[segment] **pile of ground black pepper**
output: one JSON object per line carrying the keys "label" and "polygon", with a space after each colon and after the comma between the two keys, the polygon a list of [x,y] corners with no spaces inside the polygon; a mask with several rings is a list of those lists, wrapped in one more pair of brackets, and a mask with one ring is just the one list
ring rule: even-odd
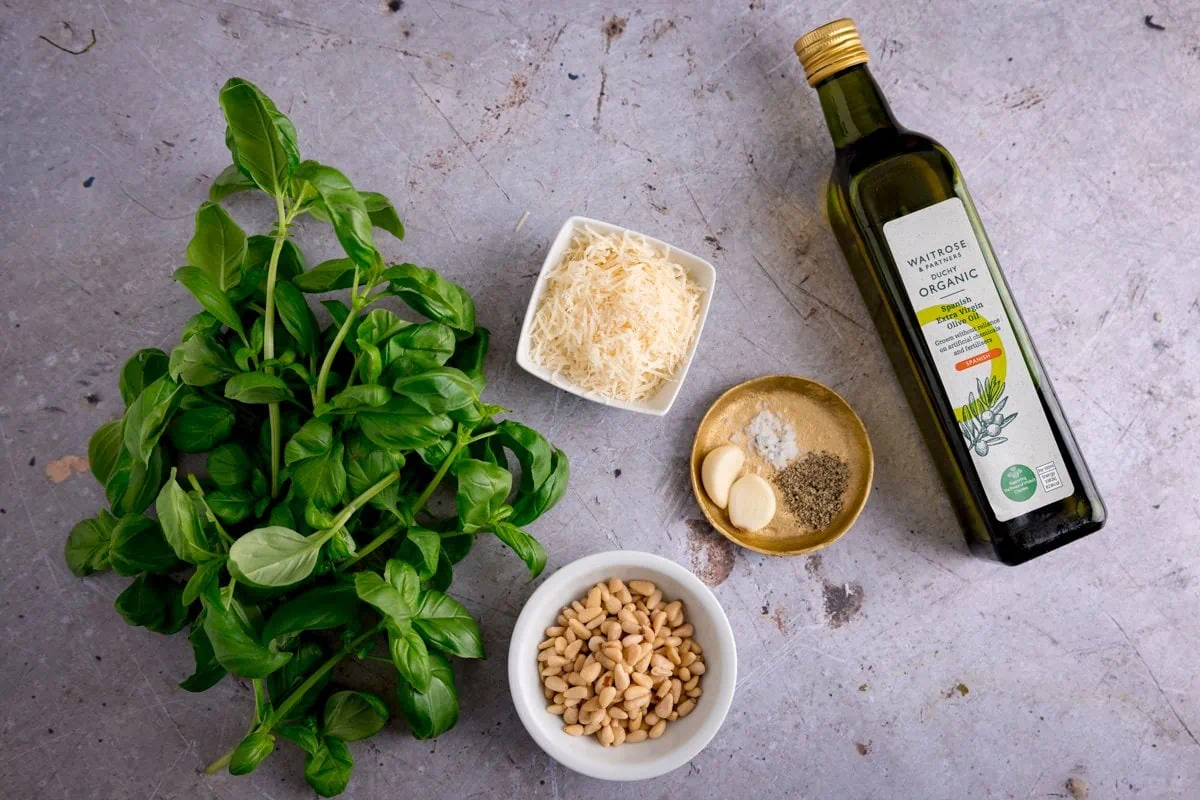
{"label": "pile of ground black pepper", "polygon": [[775,476],[775,481],[788,508],[802,524],[819,531],[827,527],[841,512],[843,505],[842,496],[849,483],[850,469],[845,460],[828,452],[812,452],[793,462]]}

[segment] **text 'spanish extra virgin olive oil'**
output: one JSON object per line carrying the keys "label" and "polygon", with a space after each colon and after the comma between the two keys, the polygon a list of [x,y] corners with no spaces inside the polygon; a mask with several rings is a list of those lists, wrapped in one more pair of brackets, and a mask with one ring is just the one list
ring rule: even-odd
{"label": "text 'spanish extra virgin olive oil'", "polygon": [[977,553],[1015,565],[1100,529],[1106,518],[1104,506],[1019,314],[954,159],[938,142],[899,126],[867,66],[868,57],[853,22],[844,18],[811,31],[794,45],[810,84],[816,89],[837,152],[826,199],[829,218],[974,549]]}

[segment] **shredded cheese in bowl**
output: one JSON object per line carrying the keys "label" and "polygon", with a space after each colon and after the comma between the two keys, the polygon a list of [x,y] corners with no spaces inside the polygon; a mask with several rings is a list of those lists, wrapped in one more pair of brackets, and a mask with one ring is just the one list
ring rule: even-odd
{"label": "shredded cheese in bowl", "polygon": [[597,394],[629,402],[640,402],[654,395],[683,363],[699,326],[702,292],[681,266],[670,261],[668,250],[653,245],[634,233],[606,234],[585,227],[576,233],[562,259],[548,274],[544,293],[532,323],[530,356],[540,365]]}

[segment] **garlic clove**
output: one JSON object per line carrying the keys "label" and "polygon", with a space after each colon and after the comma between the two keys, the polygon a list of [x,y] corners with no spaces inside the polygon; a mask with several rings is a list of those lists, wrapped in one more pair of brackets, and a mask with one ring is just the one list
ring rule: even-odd
{"label": "garlic clove", "polygon": [[723,445],[713,450],[704,457],[701,469],[702,482],[705,492],[718,508],[725,509],[728,503],[730,488],[740,473],[745,461],[745,456],[742,450],[735,445]]}
{"label": "garlic clove", "polygon": [[728,511],[731,522],[737,527],[748,532],[755,532],[767,526],[776,514],[776,498],[772,486],[763,478],[754,474],[747,474],[733,483],[729,490],[728,501]]}

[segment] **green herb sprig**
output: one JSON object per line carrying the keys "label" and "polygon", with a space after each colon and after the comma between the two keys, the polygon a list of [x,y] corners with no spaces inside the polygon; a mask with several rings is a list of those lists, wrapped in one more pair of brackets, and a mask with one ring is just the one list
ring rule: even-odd
{"label": "green herb sprig", "polygon": [[[524,528],[552,507],[566,490],[567,457],[530,427],[495,417],[506,409],[480,401],[489,332],[476,324],[471,295],[433,270],[406,263],[387,266],[373,242],[373,228],[403,239],[404,227],[386,196],[357,190],[340,171],[300,157],[295,127],[256,86],[235,77],[219,92],[233,164],[218,176],[196,216],[195,230],[176,278],[204,308],[186,323],[174,350],[142,349],[127,361],[118,380],[125,416],[101,426],[89,441],[89,460],[111,506],[72,528],[64,548],[68,566],[79,577],[108,569],[135,579],[115,602],[126,622],[168,635],[187,627],[197,666],[181,688],[200,693],[230,674],[250,680],[256,706],[241,744],[211,764],[207,772],[251,773],[283,738],[306,751],[305,778],[318,795],[336,796],[349,782],[354,759],[346,743],[375,735],[389,719],[388,705],[373,693],[328,687],[334,667],[345,658],[391,661],[396,671],[396,703],[416,739],[435,737],[452,728],[460,713],[449,657],[483,658],[480,628],[464,607],[447,594],[457,564],[481,534],[491,533],[520,556],[534,578],[546,565],[546,551]],[[302,215],[329,223],[346,256],[309,267],[289,233]],[[220,202],[242,191],[260,191],[273,200],[278,217],[268,235],[248,236]],[[323,301],[334,322],[322,330],[305,294],[348,289],[347,301]],[[452,485],[457,513],[439,518],[426,505],[441,485]],[[179,453],[204,454],[206,471],[183,476],[174,465]],[[427,320],[414,323],[377,304],[395,297]],[[519,462],[521,479],[514,488],[509,457]]]}

